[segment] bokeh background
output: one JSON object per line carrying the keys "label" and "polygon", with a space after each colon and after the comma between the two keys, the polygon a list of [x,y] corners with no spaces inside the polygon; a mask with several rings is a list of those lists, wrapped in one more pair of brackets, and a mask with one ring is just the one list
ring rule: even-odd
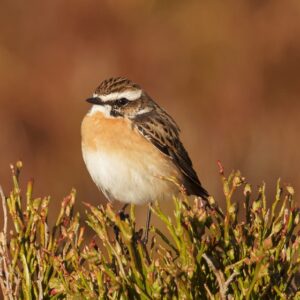
{"label": "bokeh background", "polygon": [[102,80],[112,76],[125,76],[139,83],[162,106],[175,118],[182,130],[182,139],[192,159],[203,185],[221,202],[221,188],[216,161],[221,160],[227,173],[238,168],[254,187],[265,180],[271,195],[274,190],[276,179],[281,176],[283,182],[290,183],[300,190],[299,153],[300,139],[300,2],[296,0],[279,1],[233,0],[226,1],[208,0],[200,1],[150,0],[106,1],[80,0],[64,1],[60,0],[42,1],[0,0],[0,7],[0,181],[7,193],[11,185],[8,165],[21,158],[24,163],[23,180],[35,177],[35,195],[52,195],[52,214],[56,211],[62,198],[74,187],[78,190],[78,208],[83,209],[82,201],[87,201],[95,204],[105,200],[95,187],[86,170],[81,156],[80,141],[80,123],[89,107],[85,100]]}

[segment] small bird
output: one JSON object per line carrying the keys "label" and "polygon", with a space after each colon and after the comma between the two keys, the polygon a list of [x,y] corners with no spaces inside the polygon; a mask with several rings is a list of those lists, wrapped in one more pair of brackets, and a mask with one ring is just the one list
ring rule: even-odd
{"label": "small bird", "polygon": [[[187,194],[198,196],[206,200],[209,194],[202,186],[193,167],[192,162],[179,137],[180,130],[173,118],[152,99],[139,85],[125,78],[119,77],[105,80],[97,87],[92,97],[85,100],[93,105],[83,119],[81,129],[83,158],[87,168],[93,180],[109,201],[116,200],[125,203],[124,210],[129,203],[140,204],[151,203],[156,200],[166,200],[179,193],[178,185],[171,181],[163,178],[170,178],[184,188]],[[150,206],[148,211],[144,241],[147,244],[151,212]]]}

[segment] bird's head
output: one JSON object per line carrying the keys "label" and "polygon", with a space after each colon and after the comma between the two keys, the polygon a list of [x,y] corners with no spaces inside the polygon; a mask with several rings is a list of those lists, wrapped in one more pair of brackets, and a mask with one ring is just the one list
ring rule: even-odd
{"label": "bird's head", "polygon": [[144,114],[151,112],[155,108],[155,104],[147,94],[142,90],[140,86],[129,80],[121,77],[113,78],[105,80],[98,86],[92,97],[85,100],[93,105],[89,113],[90,114],[98,112],[102,112],[106,117],[117,118],[126,118],[133,119]]}

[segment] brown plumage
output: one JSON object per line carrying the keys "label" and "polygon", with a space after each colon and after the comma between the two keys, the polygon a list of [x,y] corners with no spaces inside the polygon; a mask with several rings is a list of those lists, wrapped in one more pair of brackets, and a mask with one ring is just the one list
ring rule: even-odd
{"label": "brown plumage", "polygon": [[[93,104],[82,123],[82,148],[84,160],[93,180],[109,200],[116,200],[126,203],[133,203],[140,204],[170,198],[180,192],[175,183],[162,178],[171,178],[184,187],[188,195],[195,195],[207,200],[208,192],[203,188],[193,167],[192,162],[180,139],[180,131],[175,121],[138,85],[127,79],[119,77],[103,81],[96,90],[92,97],[86,100]],[[147,227],[145,241],[147,241],[151,210],[148,210]]]}
{"label": "brown plumage", "polygon": [[120,95],[124,92],[129,91],[142,91],[140,97],[123,105],[118,105],[116,99],[110,99],[105,102],[111,106],[111,116],[128,119],[132,121],[132,127],[135,128],[164,155],[174,163],[182,175],[184,179],[182,183],[188,194],[200,196],[205,199],[208,197],[208,192],[203,188],[199,179],[193,167],[192,162],[180,139],[180,130],[178,126],[171,116],[156,103],[148,94],[143,91],[139,85],[125,78],[118,77],[105,80],[98,86],[94,94],[100,98],[111,94]]}
{"label": "brown plumage", "polygon": [[189,195],[196,195],[204,198],[208,198],[208,192],[203,188],[197,175],[193,167],[192,162],[179,137],[180,129],[172,118],[162,109],[157,104],[155,109],[145,114],[136,117],[133,121],[134,126],[136,126],[141,134],[147,139],[165,155],[174,162],[180,171],[184,179],[183,185]]}
{"label": "brown plumage", "polygon": [[[206,199],[208,196],[208,192],[203,188],[199,179],[193,167],[192,162],[179,137],[180,130],[178,126],[171,116],[155,102],[144,92],[143,92],[140,98],[130,103],[120,111],[120,115],[127,116],[132,120],[133,126],[137,128],[140,133],[165,155],[174,162],[182,174],[184,179],[183,185],[186,189],[188,194],[196,195]],[[111,78],[102,82],[94,93],[100,95],[105,95],[126,90],[136,90],[141,89],[139,85],[125,78],[119,77],[115,78]],[[137,114],[137,112],[149,107],[149,111],[143,114]],[[134,113],[130,113],[132,109]]]}
{"label": "brown plumage", "polygon": [[140,89],[140,86],[134,83],[128,79],[120,77],[115,77],[117,78],[112,78],[102,81],[100,85],[96,88],[95,93],[101,95],[105,95],[116,92],[121,92],[127,89]]}

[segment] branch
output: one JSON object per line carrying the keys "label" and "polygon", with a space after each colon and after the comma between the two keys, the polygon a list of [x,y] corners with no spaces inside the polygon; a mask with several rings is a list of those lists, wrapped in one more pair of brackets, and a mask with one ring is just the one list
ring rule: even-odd
{"label": "branch", "polygon": [[6,247],[7,237],[7,214],[6,199],[1,185],[0,187],[0,194],[2,202],[3,213],[3,217],[4,221],[3,228],[4,242]]}
{"label": "branch", "polygon": [[4,222],[3,226],[3,230],[0,234],[0,252],[1,256],[0,265],[0,284],[3,291],[4,298],[7,299],[13,300],[13,294],[12,289],[9,278],[9,273],[7,264],[8,265],[10,265],[9,259],[7,251],[7,214],[6,199],[2,188],[0,185],[0,196],[2,201],[3,215]]}
{"label": "branch", "polygon": [[217,269],[210,258],[204,253],[202,256],[206,261],[209,267],[213,272],[215,275],[218,282],[219,288],[220,297],[222,300],[226,300],[226,296],[228,291],[228,288],[230,284],[233,280],[239,273],[235,271],[230,276],[225,283],[224,274],[219,270],[217,270]]}

